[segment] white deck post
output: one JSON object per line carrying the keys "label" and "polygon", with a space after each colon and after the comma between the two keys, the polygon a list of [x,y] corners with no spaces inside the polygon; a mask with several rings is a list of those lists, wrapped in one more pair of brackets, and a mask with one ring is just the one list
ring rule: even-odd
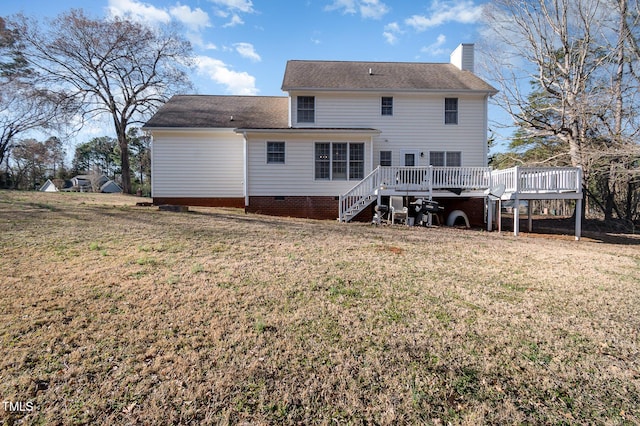
{"label": "white deck post", "polygon": [[493,212],[494,204],[490,197],[486,197],[487,205],[487,231],[491,232],[493,228]]}
{"label": "white deck post", "polygon": [[532,200],[528,200],[528,207],[527,211],[528,217],[528,232],[531,233],[532,231],[532,209],[531,204]]}
{"label": "white deck post", "polygon": [[514,230],[514,236],[518,236],[519,232],[519,200],[516,195],[514,202],[513,220],[514,220],[513,226]]}
{"label": "white deck post", "polygon": [[582,209],[582,205],[583,201],[581,198],[576,200],[575,221],[575,241],[579,241],[581,237],[581,229]]}

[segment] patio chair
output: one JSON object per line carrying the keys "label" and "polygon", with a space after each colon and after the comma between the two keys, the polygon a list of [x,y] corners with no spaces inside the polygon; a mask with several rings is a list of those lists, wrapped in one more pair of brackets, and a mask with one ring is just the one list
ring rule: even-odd
{"label": "patio chair", "polygon": [[396,220],[399,220],[406,224],[408,216],[408,208],[404,206],[404,202],[403,197],[395,196],[391,196],[390,199],[391,221],[392,224],[396,224]]}

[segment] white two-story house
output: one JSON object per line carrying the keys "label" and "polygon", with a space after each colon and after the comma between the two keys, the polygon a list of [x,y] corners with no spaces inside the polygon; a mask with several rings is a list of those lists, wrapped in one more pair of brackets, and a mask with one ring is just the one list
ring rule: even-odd
{"label": "white two-story house", "polygon": [[[144,125],[152,134],[152,195],[155,203],[239,207],[256,213],[315,218],[371,218],[372,205],[383,195],[430,196],[440,199],[447,209],[466,209],[472,221],[482,223],[484,203],[477,195],[481,185],[471,184],[450,173],[447,178],[452,188],[436,188],[421,175],[403,179],[401,173],[409,168],[441,167],[467,170],[466,180],[476,167],[485,174],[487,163],[487,100],[497,91],[474,74],[474,45],[462,44],[452,54],[450,63],[357,62],[292,60],[287,63],[282,88],[287,97],[181,95],[173,97]],[[367,188],[371,173],[392,170],[391,174],[376,176],[375,188]],[[350,199],[357,207],[345,204]],[[360,185],[366,189],[353,190]]]}

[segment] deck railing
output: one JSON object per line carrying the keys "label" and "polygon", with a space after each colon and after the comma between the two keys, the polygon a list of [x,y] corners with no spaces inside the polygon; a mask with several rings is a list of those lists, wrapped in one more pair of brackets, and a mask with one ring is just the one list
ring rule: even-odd
{"label": "deck railing", "polygon": [[440,189],[454,188],[469,189],[484,189],[489,187],[491,176],[491,169],[487,167],[438,167],[430,166],[424,167],[393,166],[389,167],[380,167],[380,181],[383,188],[387,189],[417,191],[430,191]]}
{"label": "deck railing", "polygon": [[339,197],[339,221],[347,221],[351,219],[344,216],[349,214],[351,209],[371,197],[380,186],[380,167],[378,167],[347,192]]}
{"label": "deck railing", "polygon": [[379,195],[401,192],[431,193],[435,190],[457,189],[483,191],[501,184],[505,185],[505,196],[515,193],[538,193],[542,194],[574,192],[581,193],[582,173],[581,168],[563,167],[516,167],[508,169],[492,171],[489,167],[441,167],[378,166],[370,174],[339,198],[339,217],[341,221],[348,221],[372,202]]}
{"label": "deck railing", "polygon": [[549,193],[572,192],[581,192],[582,178],[581,169],[572,167],[515,167],[510,169],[500,170],[496,170],[492,172],[492,185],[505,184],[505,192],[510,193],[516,192],[525,193]]}
{"label": "deck railing", "polygon": [[445,189],[449,188],[472,189],[485,189],[489,187],[491,180],[491,169],[487,167],[432,167],[433,183],[432,182],[433,189]]}

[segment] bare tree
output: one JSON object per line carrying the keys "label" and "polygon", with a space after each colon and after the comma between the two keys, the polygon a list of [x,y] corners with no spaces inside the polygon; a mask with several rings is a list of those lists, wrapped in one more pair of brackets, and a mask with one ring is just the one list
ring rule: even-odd
{"label": "bare tree", "polygon": [[22,33],[26,47],[25,56],[33,68],[41,72],[47,85],[79,104],[83,122],[104,114],[110,116],[120,148],[123,192],[131,192],[131,180],[127,128],[149,116],[173,94],[188,86],[189,82],[186,71],[191,59],[191,45],[170,28],[153,28],[125,18],[101,19],[91,19],[81,10],[70,10],[48,23],[47,29],[41,29],[38,23],[23,16],[17,17],[16,26]]}
{"label": "bare tree", "polygon": [[4,19],[0,17],[0,165],[4,162],[15,141],[18,137],[35,129],[50,128],[56,125],[56,118],[65,112],[69,106],[67,101],[56,94],[37,84],[38,76],[33,70],[29,68],[23,55],[20,34],[16,29],[8,27]]}
{"label": "bare tree", "polygon": [[[621,195],[620,182],[627,182],[627,200],[631,200],[635,189],[632,177],[638,167],[638,116],[636,112],[640,106],[638,95],[638,77],[635,72],[640,58],[638,47],[638,0],[495,0],[486,9],[487,28],[485,42],[490,48],[483,49],[487,62],[487,75],[501,90],[496,100],[511,116],[520,133],[520,138],[541,148],[556,140],[562,142],[553,153],[555,161],[564,152],[568,164],[583,167],[588,190],[599,195],[606,215],[609,219],[614,209],[620,218],[626,216],[613,202]],[[537,155],[545,151],[538,149]]]}

